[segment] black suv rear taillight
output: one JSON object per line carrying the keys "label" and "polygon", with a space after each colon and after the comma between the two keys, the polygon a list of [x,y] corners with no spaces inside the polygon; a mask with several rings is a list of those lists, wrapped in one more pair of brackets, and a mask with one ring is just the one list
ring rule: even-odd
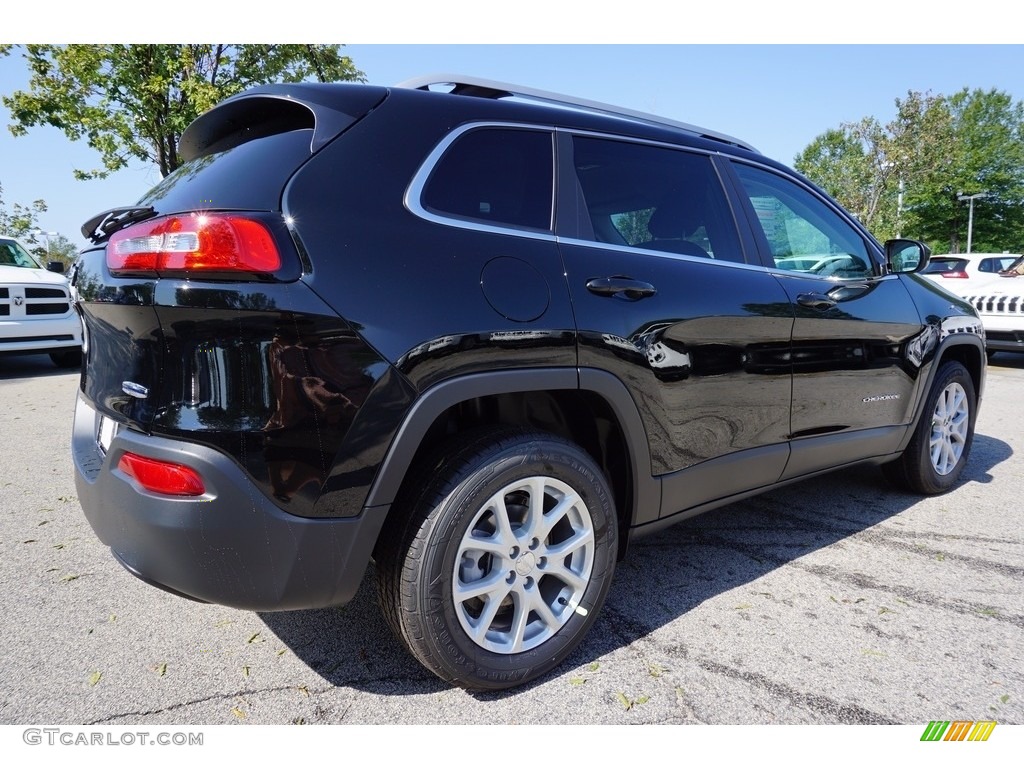
{"label": "black suv rear taillight", "polygon": [[165,275],[197,273],[205,276],[244,277],[275,276],[283,269],[282,255],[270,226],[256,217],[238,214],[193,212],[151,219],[120,230],[111,236],[106,249],[106,262],[111,274],[154,273]]}

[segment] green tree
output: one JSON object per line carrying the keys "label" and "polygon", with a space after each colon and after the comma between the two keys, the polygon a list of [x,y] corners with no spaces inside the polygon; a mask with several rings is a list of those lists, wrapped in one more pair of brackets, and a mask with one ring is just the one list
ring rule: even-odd
{"label": "green tree", "polygon": [[39,248],[35,250],[44,264],[51,261],[58,261],[64,264],[66,270],[78,257],[79,249],[73,242],[63,235],[57,234],[51,237]]}
{"label": "green tree", "polygon": [[635,245],[650,240],[651,236],[648,228],[650,219],[654,211],[654,207],[640,210],[617,214],[613,219],[613,225],[620,232],[627,243]]}
{"label": "green tree", "polygon": [[38,217],[47,211],[47,205],[44,200],[36,200],[28,206],[14,203],[8,211],[3,199],[3,188],[0,184],[0,235],[6,235],[17,238],[30,246],[36,246],[40,243],[33,232],[39,230]]}
{"label": "green tree", "polygon": [[871,116],[826,132],[814,140],[795,160],[796,167],[855,213],[880,240],[901,235],[926,240],[935,251],[959,252],[966,239],[967,209],[957,196],[984,191],[990,195],[975,202],[975,226],[973,250],[1021,250],[1024,242],[1024,107],[1003,92],[965,89],[949,97],[913,92],[896,101],[897,116],[884,126]]}
{"label": "green tree", "polygon": [[48,211],[47,203],[42,198],[26,206],[14,202],[9,211],[4,203],[2,185],[0,185],[0,236],[6,235],[16,238],[45,265],[48,261],[61,261],[67,268],[78,256],[78,247],[67,238],[57,233],[44,235],[39,224],[39,217]]}
{"label": "green tree", "polygon": [[816,182],[832,196],[838,200],[867,226],[872,229],[872,200],[878,200],[876,168],[871,156],[874,147],[866,146],[862,132],[855,125],[844,125],[837,129],[831,129],[819,136],[798,155],[794,162],[795,168]]}
{"label": "green tree", "polygon": [[[227,44],[155,45],[108,44],[104,45],[21,45],[32,76],[27,91],[18,91],[1,99],[14,119],[9,128],[16,135],[24,135],[32,126],[49,125],[62,130],[71,140],[84,140],[101,155],[102,168],[74,171],[77,178],[103,177],[126,166],[131,158],[155,163],[164,177],[179,166],[178,141],[187,124],[221,100],[253,86],[270,82],[329,81],[364,81],[364,76],[337,45],[231,45]],[[0,55],[8,51],[0,46]]]}
{"label": "green tree", "polygon": [[908,188],[907,203],[921,237],[940,249],[959,252],[965,248],[968,220],[968,204],[958,199],[961,195],[986,193],[986,197],[975,200],[972,250],[979,252],[1021,251],[1024,247],[1024,105],[1001,91],[963,90],[945,99],[952,140],[940,148],[924,147],[923,151],[939,155],[920,185]]}

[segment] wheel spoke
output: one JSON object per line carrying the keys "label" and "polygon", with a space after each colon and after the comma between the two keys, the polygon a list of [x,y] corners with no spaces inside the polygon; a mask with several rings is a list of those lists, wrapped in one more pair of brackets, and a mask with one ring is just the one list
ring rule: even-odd
{"label": "wheel spoke", "polygon": [[471,533],[464,540],[460,555],[470,552],[476,552],[489,553],[499,555],[507,555],[508,546],[505,542],[498,538],[496,534],[485,538]]}
{"label": "wheel spoke", "polygon": [[496,531],[496,537],[499,542],[506,546],[512,546],[516,541],[516,536],[512,529],[508,511],[505,500],[506,491],[502,491],[494,497],[493,502]]}
{"label": "wheel spoke", "polygon": [[965,400],[965,393],[958,387],[953,393],[953,402],[950,409],[951,413],[957,417],[962,416],[965,412],[964,402]]}
{"label": "wheel spoke", "polygon": [[530,496],[529,503],[529,509],[524,528],[524,535],[531,537],[538,536],[537,530],[543,526],[544,522],[545,480],[540,477],[531,477],[528,486]]}
{"label": "wheel spoke", "polygon": [[942,473],[944,474],[948,473],[955,464],[956,459],[950,442],[947,438],[943,443],[943,450]]}
{"label": "wheel spoke", "polygon": [[559,559],[574,553],[581,548],[592,544],[594,538],[592,530],[586,528],[575,532],[573,536],[555,545],[548,547],[545,554],[550,557]]}
{"label": "wheel spoke", "polygon": [[542,524],[533,532],[535,536],[541,540],[546,539],[552,528],[563,518],[564,518],[575,505],[580,502],[580,497],[574,492],[563,497],[550,512],[543,516]]}
{"label": "wheel spoke", "polygon": [[954,471],[961,459],[967,444],[970,427],[970,407],[965,389],[958,383],[953,381],[936,398],[929,441],[929,454],[932,467],[938,475],[946,475]]}
{"label": "wheel spoke", "polygon": [[560,581],[570,587],[575,591],[582,591],[587,584],[587,580],[563,565],[559,564],[549,566],[544,569],[544,574]]}
{"label": "wheel spoke", "polygon": [[503,590],[499,590],[489,596],[482,612],[476,621],[470,624],[475,627],[475,631],[471,633],[472,638],[479,644],[483,643],[490,628],[501,606],[501,603],[508,594],[511,589],[507,587]]}
{"label": "wheel spoke", "polygon": [[514,610],[512,628],[509,634],[510,646],[510,652],[517,653],[527,649],[524,646],[524,640],[530,611],[528,603],[523,594],[520,590],[512,590]]}
{"label": "wheel spoke", "polygon": [[553,612],[547,603],[542,599],[537,590],[531,590],[531,607],[536,612],[543,624],[552,629],[557,629],[560,625],[560,620]]}
{"label": "wheel spoke", "polygon": [[451,587],[455,612],[468,638],[485,650],[504,655],[533,650],[554,636],[575,614],[564,605],[581,600],[588,587],[597,545],[592,518],[580,494],[564,481],[543,475],[522,478],[505,486],[483,505],[462,536]]}
{"label": "wheel spoke", "polygon": [[460,581],[456,582],[453,597],[457,603],[462,603],[473,598],[489,594],[496,590],[500,590],[503,583],[505,574],[502,570],[496,570],[488,576],[465,584]]}

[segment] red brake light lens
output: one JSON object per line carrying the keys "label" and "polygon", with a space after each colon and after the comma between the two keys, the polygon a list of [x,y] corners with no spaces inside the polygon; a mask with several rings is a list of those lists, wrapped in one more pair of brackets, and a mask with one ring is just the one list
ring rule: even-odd
{"label": "red brake light lens", "polygon": [[159,218],[139,223],[112,234],[107,246],[107,264],[112,273],[148,271],[165,272],[219,272],[272,273],[281,268],[281,257],[270,231],[262,222],[236,215],[194,213]]}
{"label": "red brake light lens", "polygon": [[948,271],[941,273],[941,276],[945,278],[955,278],[966,279],[968,276],[966,272],[957,270]]}
{"label": "red brake light lens", "polygon": [[134,479],[147,491],[174,496],[202,496],[205,492],[205,487],[201,477],[195,470],[179,464],[157,460],[126,452],[119,460],[118,469]]}

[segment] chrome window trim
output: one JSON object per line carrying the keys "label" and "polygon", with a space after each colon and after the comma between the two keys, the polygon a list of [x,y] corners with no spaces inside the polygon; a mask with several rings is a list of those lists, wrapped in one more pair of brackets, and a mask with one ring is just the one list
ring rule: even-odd
{"label": "chrome window trim", "polygon": [[422,197],[426,184],[438,161],[458,138],[470,131],[491,128],[529,130],[638,144],[701,155],[707,157],[720,156],[735,162],[741,162],[789,179],[820,201],[865,237],[871,251],[877,243],[861,225],[798,177],[783,173],[773,166],[738,157],[730,153],[676,144],[669,142],[619,134],[549,125],[503,121],[475,121],[455,127],[434,147],[419,166],[405,192],[402,203],[413,215],[435,224],[491,234],[509,235],[569,245],[603,250],[624,251],[693,263],[714,264],[719,266],[767,272],[777,277],[792,276],[812,277],[833,284],[849,281],[875,280],[899,277],[887,274],[856,278],[837,278],[765,266],[761,264],[692,256],[642,248],[626,244],[605,243],[594,240],[556,236],[553,231],[558,179],[558,164],[554,148],[552,152],[553,176],[551,208],[552,222],[550,231],[540,231],[508,225],[496,225],[428,211],[422,204]]}
{"label": "chrome window trim", "polygon": [[[507,225],[488,224],[478,220],[460,218],[450,214],[440,214],[427,210],[421,201],[426,184],[438,161],[456,140],[467,132],[483,128],[498,128],[540,131],[556,134],[561,133],[584,137],[641,144],[710,157],[717,155],[732,156],[727,153],[713,151],[702,148],[684,146],[663,141],[583,129],[574,129],[551,125],[502,121],[474,121],[457,127],[448,133],[429,153],[414,174],[403,198],[403,203],[408,211],[420,218],[433,223],[465,229],[496,234],[512,235],[549,241],[558,240],[553,231],[557,195],[558,169],[554,149],[552,153],[553,176],[551,208],[552,221],[547,232]],[[594,241],[572,241],[576,243],[600,246],[623,247],[646,253],[665,253],[612,244],[605,244]]]}
{"label": "chrome window trim", "polygon": [[720,155],[729,158],[734,156],[726,152],[678,144],[649,138],[582,129],[578,129],[556,126],[554,127],[555,133],[563,133],[586,138],[600,139],[646,145],[661,148],[701,155],[708,157]]}
{"label": "chrome window trim", "polygon": [[776,267],[765,268],[775,278],[781,279],[792,278],[815,279],[834,286],[847,283],[873,283],[890,280],[898,280],[901,273],[887,273],[880,275],[875,274],[863,277],[842,277],[818,275],[810,272],[803,272],[795,270],[787,270]]}
{"label": "chrome window trim", "polygon": [[625,244],[606,243],[575,238],[557,237],[556,241],[560,244],[604,250],[625,251],[632,253],[655,256],[674,261],[682,261],[690,263],[733,267],[764,272],[769,270],[765,266],[758,264],[753,264],[725,259],[720,259],[695,256],[642,248]]}

